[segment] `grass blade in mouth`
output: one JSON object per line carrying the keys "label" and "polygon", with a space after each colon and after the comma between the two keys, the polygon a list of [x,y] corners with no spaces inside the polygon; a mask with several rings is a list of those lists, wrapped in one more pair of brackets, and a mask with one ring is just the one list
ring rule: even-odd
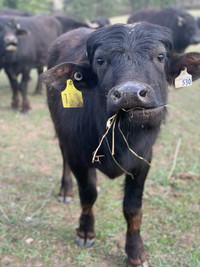
{"label": "grass blade in mouth", "polygon": [[[106,127],[107,128],[105,133],[102,137],[97,148],[96,149],[93,154],[92,161],[92,163],[97,162],[101,163],[100,161],[100,157],[104,157],[104,155],[97,155],[97,153],[101,146],[104,139],[106,138],[108,149],[113,159],[118,166],[126,173],[132,176],[132,174],[125,170],[117,161],[114,157],[115,145],[114,133],[116,124],[117,117],[118,113],[115,114],[107,120]],[[150,162],[149,162],[144,158],[140,156],[134,151],[130,147],[127,140],[120,127],[120,118],[118,124],[118,129],[123,138],[124,141],[128,149],[133,155],[147,163],[150,167],[151,166]],[[108,133],[112,126],[113,126],[112,131],[112,148],[111,150],[108,141],[106,137]],[[144,110],[146,109],[142,108],[140,109]],[[132,108],[131,110],[133,110]]]}

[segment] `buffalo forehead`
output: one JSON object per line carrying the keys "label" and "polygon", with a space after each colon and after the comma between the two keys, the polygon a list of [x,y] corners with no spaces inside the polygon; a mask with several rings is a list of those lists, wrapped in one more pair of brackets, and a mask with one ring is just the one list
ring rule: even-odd
{"label": "buffalo forehead", "polygon": [[[112,31],[107,33],[107,29],[104,30],[106,31],[101,31],[96,41],[97,45],[105,46],[109,45],[115,49],[114,45],[118,45],[116,48],[125,46],[128,44],[133,46],[135,42],[140,43],[144,46],[146,44],[151,45],[159,44],[159,42],[163,42],[168,39],[163,37],[165,36],[164,35],[160,28],[154,25],[147,25],[146,24],[147,28],[145,28],[145,26],[140,23],[133,23],[135,24],[130,24],[124,25],[124,26]],[[151,26],[152,26],[153,32],[148,32],[151,28]],[[158,28],[157,30],[155,29]]]}
{"label": "buffalo forehead", "polygon": [[151,37],[142,37],[132,39],[132,38],[128,39],[128,38],[123,42],[116,36],[117,37],[112,37],[107,39],[106,41],[99,44],[96,47],[95,55],[101,55],[101,53],[110,55],[111,57],[115,55],[120,54],[134,55],[135,53],[139,54],[143,54],[143,56],[148,55],[152,55],[157,52],[161,53],[165,53],[166,51],[165,45],[162,41],[156,40]]}

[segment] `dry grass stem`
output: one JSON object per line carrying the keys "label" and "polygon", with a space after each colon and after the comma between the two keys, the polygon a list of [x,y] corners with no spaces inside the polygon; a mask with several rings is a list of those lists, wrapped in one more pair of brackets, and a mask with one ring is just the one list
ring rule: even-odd
{"label": "dry grass stem", "polygon": [[113,160],[120,169],[124,172],[132,177],[132,180],[134,178],[133,174],[124,169],[117,161],[114,156],[111,152],[111,151],[107,138],[106,139],[107,145],[110,153],[113,159]]}
{"label": "dry grass stem", "polygon": [[102,137],[97,148],[94,152],[93,154],[92,163],[96,162],[100,162],[99,158],[105,156],[103,155],[96,155],[98,151],[101,146],[104,139],[108,133],[112,125],[116,119],[117,114],[115,114],[107,120],[106,128],[107,128],[106,132],[105,133]]}
{"label": "dry grass stem", "polygon": [[[107,128],[105,133],[102,137],[97,148],[94,152],[93,154],[92,163],[97,162],[101,163],[100,162],[100,157],[104,157],[104,155],[97,155],[97,153],[102,144],[103,140],[106,138],[106,142],[110,153],[114,161],[122,170],[133,178],[133,175],[122,167],[117,161],[114,157],[115,143],[115,139],[114,134],[116,123],[118,113],[115,114],[107,120],[106,128]],[[121,135],[122,135],[123,139],[125,142],[128,149],[133,155],[147,163],[150,167],[152,165],[144,158],[140,156],[135,152],[131,149],[126,138],[123,133],[120,127],[120,119],[118,123],[118,128]],[[108,141],[106,137],[107,135],[112,126],[113,126],[112,131],[112,148],[110,148]]]}
{"label": "dry grass stem", "polygon": [[124,135],[120,127],[120,122],[119,120],[118,127],[118,128],[127,146],[127,147],[131,153],[148,164],[150,166],[152,165],[144,158],[140,156],[130,148],[130,147],[127,140]]}
{"label": "dry grass stem", "polygon": [[10,223],[10,221],[8,217],[4,211],[2,207],[0,207],[0,211],[1,211],[3,216],[6,220],[7,221]]}
{"label": "dry grass stem", "polygon": [[174,156],[173,163],[172,167],[168,176],[169,181],[170,180],[172,176],[176,166],[177,158],[181,143],[181,138],[179,138],[177,144]]}

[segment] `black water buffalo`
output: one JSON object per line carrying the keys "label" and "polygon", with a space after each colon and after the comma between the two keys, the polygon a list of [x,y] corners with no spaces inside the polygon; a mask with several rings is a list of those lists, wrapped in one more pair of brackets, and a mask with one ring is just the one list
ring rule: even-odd
{"label": "black water buffalo", "polygon": [[200,17],[199,17],[195,20],[197,20],[197,24],[200,30]]}
{"label": "black water buffalo", "polygon": [[[62,28],[59,22],[53,17],[46,15],[35,15],[37,16],[24,17],[0,16],[0,67],[3,67],[8,77],[13,91],[12,104],[12,108],[17,108],[19,104],[18,92],[22,93],[22,111],[27,112],[30,108],[30,104],[27,98],[27,84],[29,80],[29,73],[32,68],[37,68],[39,76],[43,72],[43,68],[47,63],[47,55],[50,45],[62,32]],[[41,91],[41,84],[38,78],[38,82],[36,88],[36,92]],[[17,78],[19,74],[22,74],[22,78],[20,84],[18,83]]]}
{"label": "black water buffalo", "polygon": [[[97,197],[96,182],[96,168],[112,179],[126,173],[125,181],[123,207],[123,211],[127,224],[125,250],[128,256],[128,261],[131,266],[148,266],[146,254],[140,234],[140,228],[142,220],[142,197],[145,180],[149,170],[152,157],[152,147],[158,135],[162,121],[165,119],[167,110],[167,82],[174,84],[174,79],[178,76],[183,67],[187,67],[189,73],[196,79],[200,77],[200,53],[190,53],[179,56],[173,56],[173,49],[171,31],[167,28],[142,22],[132,25],[118,24],[102,28],[91,32],[81,28],[67,34],[63,37],[62,43],[57,49],[55,41],[50,51],[48,67],[50,68],[40,76],[46,84],[49,109],[58,136],[63,157],[63,175],[69,175],[71,170],[77,179],[82,211],[77,232],[77,245],[89,247],[94,243],[95,233],[93,207]],[[64,109],[60,93],[66,88],[66,81],[68,90],[63,99],[70,106]],[[74,102],[69,100],[78,100]]]}
{"label": "black water buffalo", "polygon": [[95,29],[103,26],[105,26],[95,21],[93,22],[84,22],[76,20],[72,18],[60,15],[55,15],[55,18],[61,23],[62,27],[62,32],[64,33],[77,28],[84,27],[92,28]]}
{"label": "black water buffalo", "polygon": [[144,21],[155,24],[167,27],[171,29],[173,33],[173,37],[174,47],[175,51],[179,53],[183,52],[188,46],[192,44],[196,44],[200,42],[200,38],[198,35],[198,30],[197,23],[194,18],[194,17],[185,11],[178,8],[170,7],[159,10],[151,9],[142,9],[135,13],[130,16],[127,22],[132,23],[140,21]]}
{"label": "black water buffalo", "polygon": [[20,16],[29,16],[34,15],[26,11],[16,9],[8,8],[0,8],[0,15],[5,15]]}
{"label": "black water buffalo", "polygon": [[108,18],[104,17],[97,17],[96,19],[91,22],[94,23],[98,23],[99,27],[103,27],[107,25],[110,25],[110,20]]}

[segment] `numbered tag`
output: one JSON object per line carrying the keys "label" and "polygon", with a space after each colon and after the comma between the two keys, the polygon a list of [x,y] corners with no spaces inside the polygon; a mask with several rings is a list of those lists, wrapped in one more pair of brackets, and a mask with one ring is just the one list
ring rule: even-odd
{"label": "numbered tag", "polygon": [[187,72],[187,68],[185,68],[175,80],[175,88],[178,88],[187,86],[191,86],[192,84],[192,75],[191,75]]}
{"label": "numbered tag", "polygon": [[64,109],[65,108],[73,108],[82,107],[84,106],[83,103],[82,93],[74,87],[73,81],[70,79],[67,80],[67,85],[64,91],[61,92],[61,96]]}

